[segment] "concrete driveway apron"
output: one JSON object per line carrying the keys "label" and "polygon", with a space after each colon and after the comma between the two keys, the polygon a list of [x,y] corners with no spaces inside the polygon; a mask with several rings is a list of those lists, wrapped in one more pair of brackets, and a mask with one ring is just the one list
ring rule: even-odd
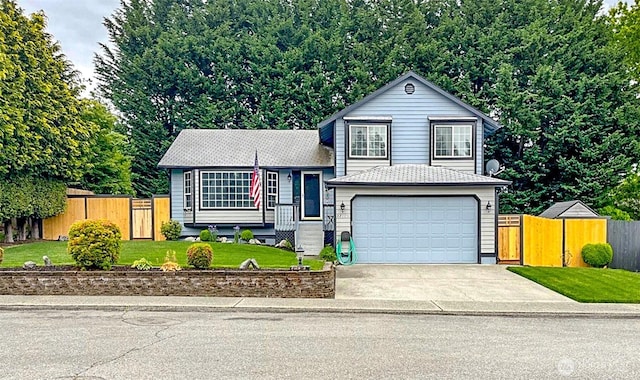
{"label": "concrete driveway apron", "polygon": [[507,270],[505,266],[493,265],[380,265],[357,264],[352,266],[337,266],[336,299],[361,299],[435,301],[517,302],[576,302]]}

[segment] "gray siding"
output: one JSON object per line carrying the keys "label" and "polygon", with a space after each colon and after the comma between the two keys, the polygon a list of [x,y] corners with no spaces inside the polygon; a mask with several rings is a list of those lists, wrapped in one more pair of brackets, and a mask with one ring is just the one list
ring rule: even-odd
{"label": "gray siding", "polygon": [[579,203],[572,206],[567,210],[557,217],[559,218],[589,218],[598,217],[593,212],[583,205]]}
{"label": "gray siding", "polygon": [[345,169],[345,162],[346,154],[345,147],[346,141],[344,121],[340,118],[335,121],[335,147],[336,169],[336,176],[343,176],[346,174]]}
{"label": "gray siding", "polygon": [[484,174],[484,138],[483,133],[484,133],[482,120],[478,120],[476,123],[476,145],[475,149],[476,159],[476,174],[480,174],[480,175]]}
{"label": "gray siding", "polygon": [[292,183],[288,180],[287,176],[293,172],[290,170],[280,170],[279,173],[278,203],[289,204],[293,203],[293,188]]}
{"label": "gray siding", "polygon": [[[346,115],[350,117],[383,116],[388,116],[392,117],[391,130],[391,164],[415,163],[422,164],[430,164],[430,137],[429,117],[445,116],[468,117],[473,117],[473,114],[415,80],[406,80]],[[344,173],[344,165],[342,161],[345,157],[344,146],[344,126],[341,118],[336,123],[336,155],[338,162],[336,170],[339,176]],[[411,95],[404,93],[404,85],[409,82],[413,83],[417,90]],[[481,138],[475,145],[482,147]],[[479,134],[482,137],[482,128],[478,128]]]}
{"label": "gray siding", "polygon": [[183,170],[177,169],[172,169],[170,177],[171,179],[171,199],[170,201],[171,205],[170,218],[179,221],[182,226],[182,236],[191,236],[199,234],[199,230],[185,227],[183,223],[192,221],[192,213],[186,212],[184,210],[183,183]]}

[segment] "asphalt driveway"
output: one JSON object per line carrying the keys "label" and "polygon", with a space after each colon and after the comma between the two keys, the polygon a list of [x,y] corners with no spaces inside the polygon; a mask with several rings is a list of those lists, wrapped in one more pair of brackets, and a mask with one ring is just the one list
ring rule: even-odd
{"label": "asphalt driveway", "polygon": [[437,301],[519,302],[576,302],[511,272],[507,271],[505,266],[491,265],[382,265],[357,264],[352,266],[337,266],[336,299],[363,299]]}

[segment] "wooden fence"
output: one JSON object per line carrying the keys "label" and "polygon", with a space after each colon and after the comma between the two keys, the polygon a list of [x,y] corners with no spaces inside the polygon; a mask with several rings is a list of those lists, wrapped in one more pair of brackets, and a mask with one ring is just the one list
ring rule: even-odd
{"label": "wooden fence", "polygon": [[67,236],[71,224],[78,220],[91,219],[107,219],[117,225],[121,231],[123,240],[142,239],[165,240],[160,232],[161,222],[169,220],[169,196],[155,196],[150,199],[134,199],[128,196],[102,196],[68,196],[66,211],[58,216],[43,220],[43,240],[56,240],[61,236]]}
{"label": "wooden fence", "polygon": [[614,251],[613,261],[610,266],[611,268],[624,269],[632,271],[640,271],[640,221],[631,221],[633,222],[608,220],[607,231],[608,241],[611,245]]}
{"label": "wooden fence", "polygon": [[[498,258],[500,263],[529,265],[534,266],[586,266],[581,255],[582,248],[585,244],[607,242],[607,219],[550,219],[527,215],[517,216],[499,216],[498,237]],[[519,225],[512,221],[517,219],[520,221]]]}

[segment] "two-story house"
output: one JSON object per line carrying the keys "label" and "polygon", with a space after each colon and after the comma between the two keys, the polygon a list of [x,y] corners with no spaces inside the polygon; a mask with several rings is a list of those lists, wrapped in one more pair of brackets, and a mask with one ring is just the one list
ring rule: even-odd
{"label": "two-story house", "polygon": [[[255,235],[272,242],[287,237],[308,254],[317,254],[324,243],[337,242],[343,230],[351,233],[361,263],[496,263],[498,189],[510,182],[483,175],[484,160],[483,139],[500,127],[496,121],[413,72],[409,72],[320,123],[317,131],[301,130],[183,130],[159,163],[159,167],[169,169],[171,174],[171,217],[184,224],[183,234],[194,235],[209,225],[216,225],[222,234],[230,235],[234,226],[253,229]],[[258,155],[264,201],[259,209],[255,206],[250,195],[250,183],[256,151]]]}

